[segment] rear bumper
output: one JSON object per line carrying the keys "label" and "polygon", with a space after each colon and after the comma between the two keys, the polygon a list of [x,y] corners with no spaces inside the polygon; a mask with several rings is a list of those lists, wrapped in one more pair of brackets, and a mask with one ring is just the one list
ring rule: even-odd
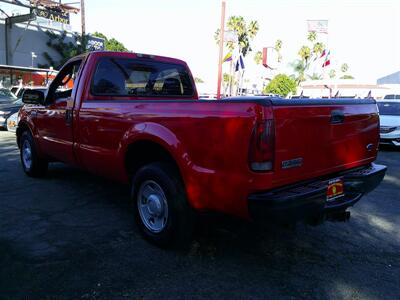
{"label": "rear bumper", "polygon": [[[384,178],[387,167],[382,165],[372,164],[369,166],[336,174],[330,177],[276,189],[267,192],[251,194],[248,198],[249,213],[253,220],[284,224],[297,222],[302,220],[309,221],[322,218],[328,218],[338,212],[343,212],[350,206],[354,205],[365,194],[375,189]],[[329,180],[339,177],[343,179],[345,196],[330,202],[326,202],[326,195]]]}

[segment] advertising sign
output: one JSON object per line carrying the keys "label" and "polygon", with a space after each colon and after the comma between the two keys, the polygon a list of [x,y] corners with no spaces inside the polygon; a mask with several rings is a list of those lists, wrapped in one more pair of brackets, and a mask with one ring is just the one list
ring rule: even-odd
{"label": "advertising sign", "polygon": [[327,35],[328,31],[328,20],[308,20],[307,23],[309,32],[326,33]]}
{"label": "advertising sign", "polygon": [[89,35],[87,43],[87,47],[86,47],[88,51],[101,51],[105,49],[105,43],[104,39],[98,37],[90,36]]}
{"label": "advertising sign", "polygon": [[68,12],[64,12],[56,11],[48,9],[43,9],[33,8],[32,11],[37,17],[48,19],[52,21],[61,23],[66,24],[70,24],[70,17]]}

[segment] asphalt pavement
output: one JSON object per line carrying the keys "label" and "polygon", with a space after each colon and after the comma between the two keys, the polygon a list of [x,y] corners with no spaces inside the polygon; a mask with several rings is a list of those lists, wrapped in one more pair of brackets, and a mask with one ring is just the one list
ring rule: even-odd
{"label": "asphalt pavement", "polygon": [[226,299],[400,299],[400,151],[389,148],[381,149],[377,163],[388,165],[388,172],[382,184],[351,209],[352,217],[348,223],[325,223],[316,227],[298,225],[295,230],[280,228],[263,228],[244,222],[222,218],[201,221],[189,251],[185,252],[160,250],[143,240],[134,226],[132,210],[128,202],[129,187],[94,176],[78,169],[59,164],[51,164],[47,177],[40,179],[26,178],[21,168],[14,134],[0,131],[0,299]]}

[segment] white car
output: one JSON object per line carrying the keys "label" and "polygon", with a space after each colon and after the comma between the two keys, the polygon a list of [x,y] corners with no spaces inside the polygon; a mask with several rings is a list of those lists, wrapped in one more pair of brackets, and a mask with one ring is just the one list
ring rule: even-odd
{"label": "white car", "polygon": [[7,119],[7,130],[11,132],[16,132],[18,125],[19,118],[18,117],[18,112],[17,112],[13,114]]}
{"label": "white car", "polygon": [[400,147],[400,100],[382,100],[377,102],[380,118],[380,144],[385,144],[394,145]]}

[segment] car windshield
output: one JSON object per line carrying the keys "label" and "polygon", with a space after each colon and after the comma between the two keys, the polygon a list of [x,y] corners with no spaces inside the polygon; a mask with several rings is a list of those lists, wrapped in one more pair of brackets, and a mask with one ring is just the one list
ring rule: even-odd
{"label": "car windshield", "polygon": [[17,100],[17,98],[11,91],[7,89],[1,88],[0,91],[0,102],[9,102]]}
{"label": "car windshield", "polygon": [[400,116],[400,100],[397,104],[397,102],[379,102],[377,103],[380,115],[391,115]]}
{"label": "car windshield", "polygon": [[21,98],[17,99],[14,103],[13,101],[13,104],[18,105],[22,105],[23,103]]}

